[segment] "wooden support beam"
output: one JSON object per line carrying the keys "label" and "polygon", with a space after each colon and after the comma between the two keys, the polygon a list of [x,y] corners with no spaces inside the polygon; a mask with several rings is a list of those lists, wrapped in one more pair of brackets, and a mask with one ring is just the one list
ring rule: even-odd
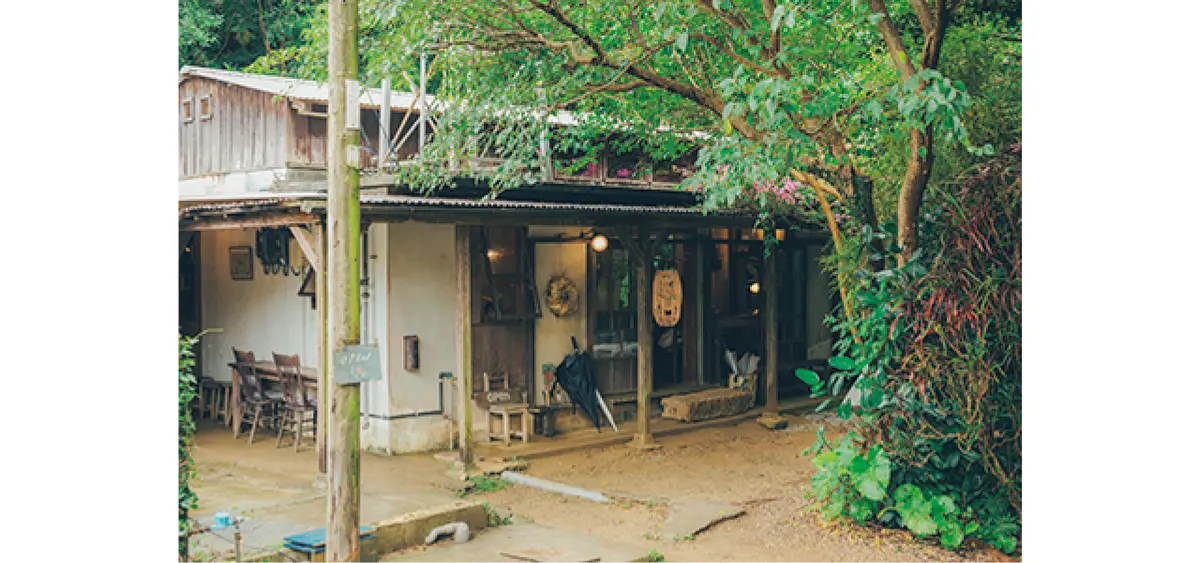
{"label": "wooden support beam", "polygon": [[[322,271],[320,253],[320,245],[316,241],[313,231],[307,230],[298,225],[289,226],[289,230],[299,245],[304,256],[313,267],[315,271]],[[319,225],[314,228],[320,230]]]}
{"label": "wooden support beam", "polygon": [[455,225],[455,252],[457,293],[456,310],[460,325],[456,332],[457,368],[461,392],[461,404],[459,417],[460,457],[465,469],[470,468],[473,462],[472,449],[472,410],[474,406],[471,398],[472,392],[471,331],[472,327],[471,296],[471,276],[470,227],[465,225]]}
{"label": "wooden support beam", "polygon": [[267,213],[262,215],[232,218],[194,218],[179,224],[179,231],[204,231],[255,228],[264,228],[311,224],[318,220],[317,216],[306,214]]}

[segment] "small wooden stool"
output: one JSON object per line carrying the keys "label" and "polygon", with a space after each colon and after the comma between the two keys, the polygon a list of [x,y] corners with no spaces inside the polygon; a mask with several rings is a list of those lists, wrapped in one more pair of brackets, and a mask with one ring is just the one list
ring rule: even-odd
{"label": "small wooden stool", "polygon": [[533,432],[538,435],[545,437],[553,437],[555,433],[554,418],[556,409],[552,406],[539,406],[528,409],[533,419]]}
{"label": "small wooden stool", "polygon": [[214,381],[215,388],[210,397],[211,402],[209,407],[210,417],[218,419],[223,424],[228,426],[230,422],[230,406],[232,395],[232,382],[224,381]]}
{"label": "small wooden stool", "polygon": [[212,417],[213,411],[211,408],[213,400],[218,389],[212,378],[200,376],[197,382],[197,397],[199,400],[196,406],[196,420],[207,417]]}
{"label": "small wooden stool", "polygon": [[[523,442],[528,443],[532,432],[532,418],[527,405],[510,403],[508,404],[497,404],[489,407],[488,434],[488,441],[495,439],[501,439],[506,447],[510,444],[511,438],[514,434],[521,438]],[[521,429],[518,433],[512,430],[510,420],[513,414],[521,416]],[[501,433],[495,433],[492,428],[492,416],[499,416],[501,420]]]}

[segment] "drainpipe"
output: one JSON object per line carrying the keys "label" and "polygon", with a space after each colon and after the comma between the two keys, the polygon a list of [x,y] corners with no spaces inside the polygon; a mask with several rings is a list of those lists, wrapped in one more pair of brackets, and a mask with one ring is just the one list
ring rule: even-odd
{"label": "drainpipe", "polygon": [[382,420],[390,420],[410,418],[415,418],[429,416],[444,415],[445,408],[444,393],[444,382],[448,379],[453,379],[453,374],[450,372],[440,372],[438,376],[439,389],[439,407],[435,410],[409,413],[390,415],[385,415],[366,413],[361,414],[366,418]]}
{"label": "drainpipe", "polygon": [[[362,267],[360,283],[360,316],[361,326],[360,330],[361,342],[366,344],[374,343],[373,317],[370,305],[370,259],[362,260]],[[362,234],[361,247],[364,256],[370,256],[369,237],[369,223],[365,223]],[[369,405],[369,391],[371,384],[360,385],[360,405]],[[364,431],[370,428],[370,416],[360,410],[361,426]]]}

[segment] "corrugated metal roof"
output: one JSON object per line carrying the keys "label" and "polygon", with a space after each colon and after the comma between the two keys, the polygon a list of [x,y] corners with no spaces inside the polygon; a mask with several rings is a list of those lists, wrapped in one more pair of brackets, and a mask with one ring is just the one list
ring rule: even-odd
{"label": "corrugated metal roof", "polygon": [[256,199],[239,198],[222,201],[211,201],[195,203],[184,200],[180,201],[180,207],[177,215],[181,217],[200,212],[226,211],[231,212],[244,212],[256,208],[271,206],[277,206],[282,203],[313,199],[318,200],[324,200],[324,196],[313,194],[288,194],[275,197],[260,197]]}
{"label": "corrugated metal roof", "polygon": [[[697,207],[611,204],[568,203],[527,201],[464,199],[397,195],[363,194],[360,199],[363,204],[378,205],[391,205],[413,207],[471,208],[484,209],[503,209],[576,213],[653,214],[660,214],[699,216],[706,214]],[[747,215],[743,212],[726,210],[708,212],[708,215],[732,217]]]}
{"label": "corrugated metal roof", "polygon": [[[267,75],[260,75],[227,70],[193,66],[185,66],[180,69],[179,80],[181,82],[189,77],[203,77],[254,90],[305,101],[316,102],[328,102],[329,92],[328,84],[309,80]],[[362,88],[359,100],[362,107],[379,108],[382,102],[383,88]],[[416,93],[392,90],[391,107],[395,110],[403,110],[411,106],[417,97]],[[550,123],[560,125],[577,125],[577,120],[571,113],[559,110],[547,118]],[[438,99],[432,95],[426,95],[426,104],[431,108],[438,108]]]}
{"label": "corrugated metal roof", "polygon": [[[185,66],[180,69],[179,78],[181,82],[191,76],[207,78],[250,89],[299,100],[318,102],[328,102],[329,94],[329,84],[313,81],[284,77],[252,74],[234,71],[192,66]],[[379,107],[383,97],[383,90],[379,88],[361,88],[360,103],[363,107]],[[394,109],[407,109],[418,96],[413,93],[393,90],[391,104]],[[437,102],[433,96],[427,94],[426,103],[432,106]]]}

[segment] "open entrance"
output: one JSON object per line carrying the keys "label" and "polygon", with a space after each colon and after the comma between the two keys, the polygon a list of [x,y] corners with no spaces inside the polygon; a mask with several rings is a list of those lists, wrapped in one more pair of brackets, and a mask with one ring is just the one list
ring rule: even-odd
{"label": "open entrance", "polygon": [[[773,250],[776,254],[778,305],[778,390],[780,397],[796,396],[805,389],[793,372],[800,367],[823,371],[831,351],[831,332],[823,321],[836,304],[828,275],[822,269],[820,263],[825,243],[822,238],[798,236],[780,232],[782,240]],[[713,229],[711,245],[711,288],[709,300],[714,342],[713,350],[706,358],[713,373],[727,375],[730,371],[724,360],[725,350],[731,350],[738,355],[750,353],[760,356],[759,403],[765,395],[764,358],[765,338],[762,309],[765,303],[764,241],[761,230],[739,229]]]}
{"label": "open entrance", "polygon": [[533,322],[540,314],[539,298],[534,287],[532,258],[525,227],[472,227],[470,245],[472,272],[471,312],[472,316],[471,352],[473,393],[485,395],[489,392],[509,391],[507,396],[482,397],[478,402],[533,402]]}
{"label": "open entrance", "polygon": [[[613,236],[604,252],[589,248],[589,285],[588,290],[589,340],[596,370],[598,388],[603,394],[621,396],[635,393],[637,389],[637,313],[636,306],[637,284],[632,253]],[[696,286],[698,246],[696,240],[674,235],[657,248],[653,260],[653,271],[676,270],[680,276],[683,295],[683,311],[676,326],[663,327],[653,322],[652,340],[654,344],[653,385],[656,394],[698,388],[701,384],[699,354],[702,330],[697,318],[701,288]]]}

